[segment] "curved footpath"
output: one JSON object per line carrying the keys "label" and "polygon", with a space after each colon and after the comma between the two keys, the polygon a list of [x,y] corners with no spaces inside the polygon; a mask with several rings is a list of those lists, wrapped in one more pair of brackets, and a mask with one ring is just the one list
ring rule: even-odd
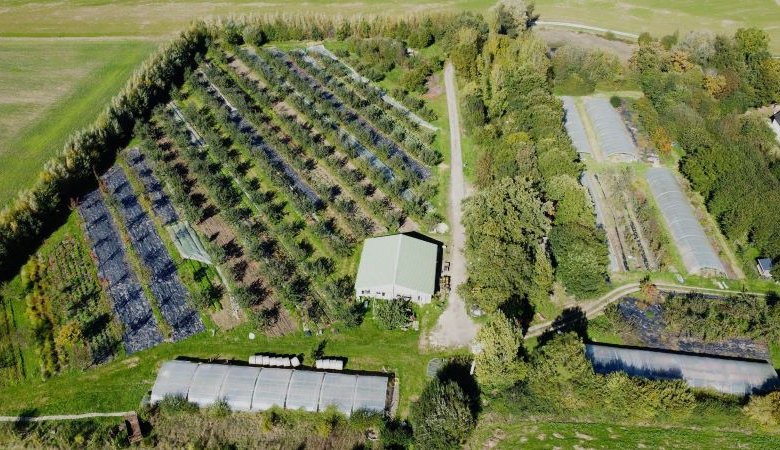
{"label": "curved footpath", "polygon": [[569,22],[557,21],[536,21],[534,25],[541,27],[557,27],[568,28],[592,32],[607,33],[611,33],[617,36],[633,39],[638,39],[639,35],[632,33],[624,32],[600,27],[592,26]]}
{"label": "curved footpath", "polygon": [[[582,310],[587,318],[592,318],[601,314],[606,307],[627,295],[639,291],[640,287],[640,283],[630,283],[618,287],[607,293],[598,299],[582,306]],[[758,296],[764,296],[767,294],[756,292],[748,292],[686,286],[670,283],[659,282],[653,284],[662,291],[681,293],[697,293],[721,295],[724,294],[738,294],[743,293]],[[548,331],[554,331],[562,328],[571,323],[571,320],[558,324],[553,328],[554,320],[531,326],[526,333],[524,337],[526,339],[537,337]],[[575,307],[580,305],[572,305]]]}

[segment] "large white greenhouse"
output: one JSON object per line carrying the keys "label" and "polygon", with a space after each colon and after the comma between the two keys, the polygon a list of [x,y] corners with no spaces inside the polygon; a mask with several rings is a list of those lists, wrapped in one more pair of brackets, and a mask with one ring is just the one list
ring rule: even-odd
{"label": "large white greenhouse", "polygon": [[607,99],[599,97],[588,97],[584,99],[585,107],[590,121],[593,125],[599,145],[606,158],[616,161],[636,161],[638,158],[638,150],[623,121],[619,114]]}
{"label": "large white greenhouse", "polygon": [[778,376],[772,365],[765,361],[750,360],[683,353],[652,349],[642,349],[596,344],[586,344],[585,353],[597,373],[605,374],[622,371],[628,375],[659,380],[685,380],[690,387],[712,389],[720,392],[740,395],[765,392],[778,386]]}
{"label": "large white greenhouse", "polygon": [[263,411],[275,406],[288,409],[302,409],[308,411],[322,411],[331,406],[348,416],[359,410],[382,412],[387,408],[389,377],[382,375],[362,375],[306,370],[200,363],[175,360],[163,363],[151,392],[150,402],[156,403],[168,396],[180,396],[201,407],[207,407],[223,399],[235,411]]}
{"label": "large white greenhouse", "polygon": [[671,234],[681,256],[687,272],[700,275],[714,275],[725,274],[726,270],[708,238],[703,228],[697,219],[687,197],[671,171],[665,168],[659,167],[648,169],[645,176],[650,186],[651,191],[669,228]]}

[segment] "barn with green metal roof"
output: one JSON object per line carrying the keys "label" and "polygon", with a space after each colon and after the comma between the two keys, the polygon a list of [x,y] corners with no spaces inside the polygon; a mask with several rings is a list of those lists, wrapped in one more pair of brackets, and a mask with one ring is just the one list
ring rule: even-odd
{"label": "barn with green metal roof", "polygon": [[430,303],[436,288],[436,283],[439,247],[437,244],[405,234],[396,234],[387,236],[365,239],[355,284],[355,290],[357,298],[366,297],[391,300],[402,298],[421,304]]}

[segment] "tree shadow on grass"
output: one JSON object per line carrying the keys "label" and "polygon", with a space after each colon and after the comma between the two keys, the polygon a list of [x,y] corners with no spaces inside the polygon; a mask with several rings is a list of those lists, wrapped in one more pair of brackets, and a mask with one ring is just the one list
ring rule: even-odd
{"label": "tree shadow on grass", "polygon": [[588,320],[584,311],[578,306],[564,309],[558,317],[553,321],[552,326],[539,337],[537,345],[541,346],[553,339],[556,335],[571,332],[576,333],[583,341],[588,342],[589,340],[587,328],[588,328]]}
{"label": "tree shadow on grass", "polygon": [[29,408],[20,412],[19,416],[18,414],[19,419],[14,422],[13,427],[14,431],[21,434],[26,433],[35,425],[35,422],[27,419],[33,418],[38,416],[38,410],[35,408]]}

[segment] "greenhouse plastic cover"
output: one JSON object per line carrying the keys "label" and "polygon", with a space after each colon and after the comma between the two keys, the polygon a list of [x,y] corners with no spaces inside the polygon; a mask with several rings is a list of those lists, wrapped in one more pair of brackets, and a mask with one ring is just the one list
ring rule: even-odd
{"label": "greenhouse plastic cover", "polygon": [[202,407],[224,399],[233,411],[261,411],[276,406],[289,409],[304,409],[308,411],[322,411],[332,405],[347,416],[356,410],[385,411],[389,378],[382,375],[361,375],[325,372],[321,371],[211,364],[175,360],[165,362],[160,369],[151,393],[151,403],[158,402],[168,395],[182,396]]}
{"label": "greenhouse plastic cover", "polygon": [[217,401],[225,378],[230,367],[226,365],[201,365],[195,372],[191,382],[188,394],[188,401],[195,403],[202,407],[208,407]]}
{"label": "greenhouse plastic cover", "polygon": [[271,406],[285,407],[285,402],[287,395],[290,380],[293,370],[273,368],[262,368],[258,379],[254,389],[252,404],[252,410],[263,410],[273,407]]}
{"label": "greenhouse plastic cover", "polygon": [[661,380],[685,380],[689,386],[697,388],[709,388],[720,392],[739,395],[764,392],[778,386],[778,377],[772,365],[765,361],[749,360],[690,354],[650,349],[641,349],[591,344],[586,344],[585,352],[597,373],[624,372],[628,375]]}
{"label": "greenhouse plastic cover", "polygon": [[175,360],[164,363],[159,372],[151,393],[150,400],[153,403],[160,401],[166,396],[178,396],[187,397],[193,377],[198,366],[189,362]]}
{"label": "greenhouse plastic cover", "polygon": [[638,159],[638,153],[635,145],[618,113],[605,98],[590,97],[584,99],[586,110],[594,129],[601,148],[606,157],[611,157],[615,156],[634,160]]}
{"label": "greenhouse plastic cover", "polygon": [[592,149],[586,133],[585,128],[576,106],[574,99],[565,95],[562,99],[565,112],[565,128],[572,141],[572,142],[578,153],[592,155]]}
{"label": "greenhouse plastic cover", "polygon": [[695,216],[692,208],[686,196],[671,171],[665,168],[649,168],[645,175],[653,195],[665,219],[688,272],[698,274],[707,269],[725,273],[725,269],[705,233],[703,228]]}
{"label": "greenhouse plastic cover", "polygon": [[341,412],[347,415],[351,414],[354,400],[354,394],[357,380],[357,376],[337,373],[326,373],[323,380],[319,400],[320,408],[324,409],[330,406],[334,406]]}
{"label": "greenhouse plastic cover", "polygon": [[250,411],[253,398],[253,392],[258,377],[261,371],[259,367],[233,366],[228,366],[229,368],[223,382],[222,387],[219,393],[219,398],[223,399],[230,405],[232,410],[239,411]]}
{"label": "greenhouse plastic cover", "polygon": [[324,372],[294,371],[291,378],[285,406],[290,409],[303,409],[307,411],[317,411],[319,400],[319,395],[322,385]]}

